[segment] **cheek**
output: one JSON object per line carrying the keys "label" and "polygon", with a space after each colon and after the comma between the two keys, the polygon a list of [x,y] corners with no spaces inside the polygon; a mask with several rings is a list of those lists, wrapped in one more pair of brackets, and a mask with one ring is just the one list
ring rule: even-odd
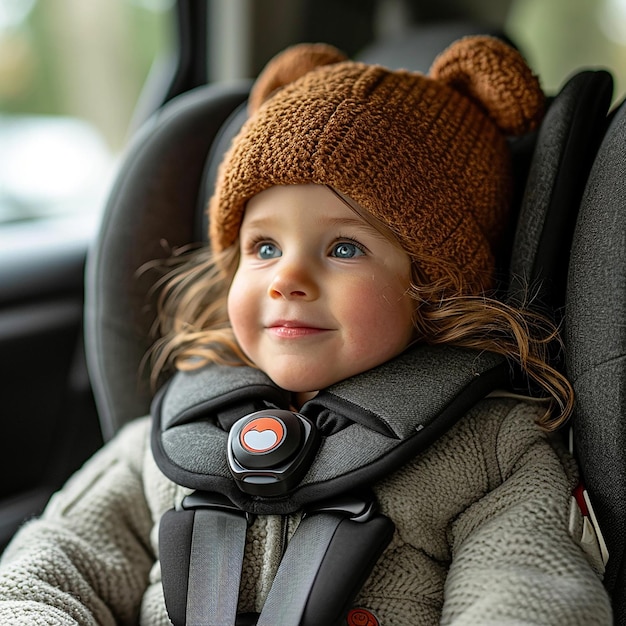
{"label": "cheek", "polygon": [[228,296],[227,303],[228,316],[236,339],[243,350],[247,353],[247,344],[251,341],[250,331],[254,326],[253,321],[257,316],[257,311],[254,305],[255,301],[252,295],[252,290],[247,287],[242,280],[238,279],[236,275],[231,285]]}
{"label": "cheek", "polygon": [[385,287],[381,290],[373,281],[359,285],[353,284],[353,297],[348,292],[341,300],[341,313],[349,328],[355,351],[363,352],[378,351],[386,357],[397,353],[406,347],[411,340],[414,332],[412,316],[414,306],[412,300],[404,294],[403,288],[397,285]]}

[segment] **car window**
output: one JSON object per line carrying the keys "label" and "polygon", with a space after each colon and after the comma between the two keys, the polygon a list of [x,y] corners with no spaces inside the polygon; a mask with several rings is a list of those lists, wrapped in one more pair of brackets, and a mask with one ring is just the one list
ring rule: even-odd
{"label": "car window", "polygon": [[513,0],[507,20],[506,30],[528,58],[529,62],[540,77],[544,88],[549,93],[555,93],[568,76],[584,68],[605,68],[611,70],[615,80],[615,100],[622,100],[626,91],[626,0],[518,0]]}
{"label": "car window", "polygon": [[140,92],[151,70],[171,49],[172,0],[0,0],[0,223],[6,223],[98,211],[115,167],[116,159],[127,138]]}

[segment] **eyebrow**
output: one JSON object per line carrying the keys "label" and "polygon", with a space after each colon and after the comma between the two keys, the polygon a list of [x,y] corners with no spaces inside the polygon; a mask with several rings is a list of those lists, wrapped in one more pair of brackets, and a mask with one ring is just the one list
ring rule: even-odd
{"label": "eyebrow", "polygon": [[340,218],[332,218],[328,220],[331,225],[343,226],[341,225],[356,227],[363,227],[374,228],[364,220],[357,217],[353,218],[349,217],[342,217]]}
{"label": "eyebrow", "polygon": [[339,227],[343,226],[357,228],[362,230],[383,240],[387,239],[384,234],[364,219],[357,216],[353,217],[332,218],[330,221],[332,225]]}
{"label": "eyebrow", "polygon": [[245,228],[264,228],[271,225],[278,220],[278,217],[272,214],[262,215],[261,216],[246,220],[242,220],[241,225],[241,229]]}

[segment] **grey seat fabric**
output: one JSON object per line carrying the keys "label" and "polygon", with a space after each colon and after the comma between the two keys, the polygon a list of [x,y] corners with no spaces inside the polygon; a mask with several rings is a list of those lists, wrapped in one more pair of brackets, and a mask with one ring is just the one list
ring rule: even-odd
{"label": "grey seat fabric", "polygon": [[147,310],[149,282],[138,277],[137,272],[147,262],[169,256],[170,249],[202,240],[196,217],[202,214],[204,197],[202,188],[206,157],[225,119],[248,96],[249,82],[239,84],[201,87],[173,99],[145,125],[134,139],[121,163],[119,174],[106,206],[100,232],[88,258],[86,282],[85,339],[89,370],[105,439],[109,439],[125,423],[131,419],[148,413],[152,396],[147,371],[141,371],[140,365],[150,345],[150,329],[154,312]]}
{"label": "grey seat fabric", "polygon": [[577,213],[587,177],[606,127],[613,86],[612,76],[604,70],[593,71],[589,70],[575,74],[568,80],[551,102],[538,134],[521,204],[519,217],[513,242],[509,268],[509,297],[520,298],[519,293],[530,285],[537,304],[554,314],[563,308],[569,254]]}
{"label": "grey seat fabric", "polygon": [[607,114],[611,102],[612,77],[604,71],[585,71],[573,76],[554,99],[539,131],[522,202],[511,258],[509,298],[516,299],[525,280],[532,285],[537,307],[548,312],[565,325],[565,364],[560,357],[556,365],[564,369],[574,384],[577,402],[573,422],[576,454],[610,554],[605,579],[606,588],[612,593],[616,624],[626,623],[626,575],[624,568],[626,541],[626,423],[623,418],[626,405],[626,273],[626,104],[615,114],[610,126]]}
{"label": "grey seat fabric", "polygon": [[567,286],[566,313],[567,368],[577,395],[577,405],[574,421],[575,446],[586,484],[609,550],[609,560],[604,581],[613,597],[616,624],[626,624],[626,576],[625,567],[626,533],[626,104],[622,104],[616,112],[607,131],[592,168],[583,197],[573,242]]}

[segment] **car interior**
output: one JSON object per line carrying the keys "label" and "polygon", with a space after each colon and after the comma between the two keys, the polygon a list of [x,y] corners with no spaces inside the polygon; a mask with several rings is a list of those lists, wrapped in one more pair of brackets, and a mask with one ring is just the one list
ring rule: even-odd
{"label": "car interior", "polygon": [[[455,39],[468,34],[491,34],[518,45],[505,26],[512,2],[499,2],[497,10],[487,2],[440,1],[302,0],[295,2],[221,2],[178,0],[172,4],[176,61],[145,89],[93,236],[53,239],[20,247],[7,237],[0,240],[0,363],[3,393],[0,504],[0,551],[22,522],[41,511],[51,494],[96,450],[131,419],[148,414],[154,393],[143,363],[152,339],[154,274],[141,268],[176,249],[207,240],[206,207],[221,156],[246,117],[245,103],[252,79],[275,52],[299,41],[325,41],[366,62],[426,72],[437,54]],[[626,162],[626,103],[616,98],[616,72],[589,63],[568,74],[550,93],[546,115],[538,131],[510,142],[515,168],[517,221],[508,236],[510,254],[500,260],[502,297],[516,299],[525,282],[532,285],[535,305],[550,312],[563,327],[565,350],[553,359],[572,379],[578,399],[569,435],[608,554],[604,583],[611,595],[616,623],[626,623],[626,426],[622,416],[626,408],[626,326],[622,321],[626,307]],[[223,77],[220,68],[235,48],[249,60],[245,76]],[[396,24],[395,30],[381,27],[382,22]],[[234,36],[248,33],[245,41]]]}

